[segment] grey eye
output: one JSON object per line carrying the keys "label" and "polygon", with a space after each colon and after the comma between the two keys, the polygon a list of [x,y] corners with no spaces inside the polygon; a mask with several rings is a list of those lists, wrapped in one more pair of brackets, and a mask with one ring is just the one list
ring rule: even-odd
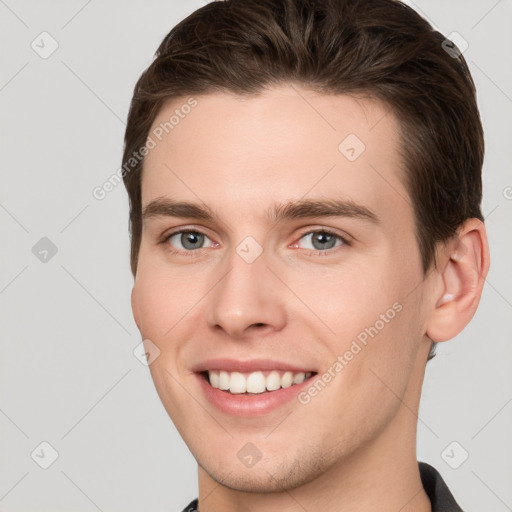
{"label": "grey eye", "polygon": [[[324,231],[317,231],[305,234],[301,239],[309,239],[309,246],[303,247],[307,249],[322,250],[327,250],[340,245],[344,243],[343,239],[338,235]],[[340,243],[336,242],[340,241]]]}
{"label": "grey eye", "polygon": [[[169,237],[169,243],[178,249],[195,250],[203,248],[204,241],[210,239],[202,233],[195,231],[183,231],[174,234]],[[176,241],[178,241],[181,247],[176,247]]]}

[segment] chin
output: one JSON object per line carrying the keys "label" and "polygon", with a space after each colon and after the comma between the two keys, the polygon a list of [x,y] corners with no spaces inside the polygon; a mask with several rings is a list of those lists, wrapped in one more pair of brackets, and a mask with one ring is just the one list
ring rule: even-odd
{"label": "chin", "polygon": [[217,461],[212,463],[211,457],[208,463],[204,463],[200,458],[196,458],[200,467],[216,482],[230,489],[242,492],[255,493],[264,493],[281,492],[285,490],[291,490],[304,485],[314,480],[319,474],[323,474],[328,469],[326,459],[319,458],[315,455],[308,457],[302,454],[294,459],[283,460],[282,458],[263,459],[250,468],[244,467],[237,459],[235,463],[229,464],[224,460],[222,469]]}

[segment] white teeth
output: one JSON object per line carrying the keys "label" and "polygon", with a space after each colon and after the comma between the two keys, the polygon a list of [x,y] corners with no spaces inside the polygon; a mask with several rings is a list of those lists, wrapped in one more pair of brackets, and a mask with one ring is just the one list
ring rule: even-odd
{"label": "white teeth", "polygon": [[210,382],[212,386],[212,387],[219,388],[219,379],[220,381],[219,373],[217,372],[210,372],[209,374]]}
{"label": "white teeth", "polygon": [[245,393],[247,390],[247,382],[244,376],[240,373],[236,372],[232,372],[230,377],[230,381],[229,392],[237,394]]}
{"label": "white teeth", "polygon": [[306,378],[306,374],[302,372],[294,375],[293,382],[294,384],[298,384],[302,383],[305,379]]}
{"label": "white teeth", "polygon": [[263,393],[266,389],[266,380],[262,372],[257,371],[250,374],[247,379],[246,389],[248,393]]}
{"label": "white teeth", "polygon": [[281,388],[281,379],[279,373],[276,371],[271,371],[267,377],[266,382],[266,389],[269,391],[273,391]]}
{"label": "white teeth", "polygon": [[[219,383],[218,388],[222,390],[229,390],[230,384],[230,377],[228,373],[224,371],[220,371],[219,376]],[[212,372],[215,373],[217,372]]]}
{"label": "white teeth", "polygon": [[292,372],[288,371],[286,372],[285,372],[281,379],[281,385],[283,388],[287,388],[290,387],[293,383],[294,376],[293,376]]}
{"label": "white teeth", "polygon": [[241,394],[246,393],[258,394],[267,391],[274,391],[283,388],[287,388],[295,384],[299,384],[311,376],[311,372],[306,373],[302,372],[294,373],[288,370],[282,374],[275,370],[268,373],[267,377],[260,371],[256,371],[249,374],[243,374],[239,372],[213,371],[208,371],[209,381],[212,387],[230,392],[234,394]]}

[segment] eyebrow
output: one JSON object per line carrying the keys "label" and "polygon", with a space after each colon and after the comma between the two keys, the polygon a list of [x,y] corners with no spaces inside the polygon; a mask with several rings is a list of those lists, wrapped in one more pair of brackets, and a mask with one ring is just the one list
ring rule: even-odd
{"label": "eyebrow", "polygon": [[[314,217],[339,217],[354,218],[378,224],[379,220],[376,214],[371,210],[363,205],[359,205],[349,200],[329,198],[331,199],[304,200],[290,201],[286,203],[277,203],[263,212],[265,218],[272,222],[279,222],[286,219],[296,219]],[[153,217],[172,217],[189,218],[208,221],[214,221],[219,220],[218,215],[205,205],[186,201],[176,201],[166,198],[157,198],[143,208],[142,217],[144,222]]]}

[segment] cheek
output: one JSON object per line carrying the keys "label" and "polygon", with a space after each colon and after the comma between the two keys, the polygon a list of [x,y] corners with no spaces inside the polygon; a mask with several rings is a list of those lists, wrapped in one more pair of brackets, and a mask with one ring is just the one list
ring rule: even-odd
{"label": "cheek", "polygon": [[198,327],[198,316],[205,302],[200,300],[207,293],[199,283],[191,287],[190,283],[194,281],[189,274],[176,270],[164,272],[157,268],[147,265],[139,269],[134,289],[134,311],[136,308],[142,338],[151,340],[159,349],[159,357],[149,366],[159,392],[167,385],[173,386],[173,381],[166,372],[167,371],[180,378],[184,377],[183,349],[187,346],[187,341],[193,337]]}
{"label": "cheek", "polygon": [[[143,337],[152,339],[160,337],[163,333],[166,326],[172,319],[169,313],[173,311],[172,294],[167,287],[160,282],[156,281],[153,283],[147,279],[141,284],[136,284],[135,290],[136,296],[136,307],[140,319],[141,333]],[[167,325],[168,329],[171,325]]]}
{"label": "cheek", "polygon": [[319,340],[330,355],[330,361],[326,361],[326,370],[338,361],[344,368],[336,374],[344,377],[334,379],[345,389],[350,388],[354,396],[366,396],[373,400],[377,397],[393,400],[393,396],[379,380],[379,376],[391,389],[401,392],[406,384],[408,376],[405,369],[410,368],[418,347],[419,335],[416,297],[411,292],[410,279],[406,278],[406,268],[403,273],[388,262],[377,269],[375,265],[358,268],[343,269],[335,273],[324,272],[322,276],[304,274],[296,284],[297,296],[302,297],[313,313],[307,315],[313,319]]}
{"label": "cheek", "polygon": [[139,266],[134,287],[134,309],[136,308],[139,317],[141,330],[144,337],[157,340],[170,335],[169,331],[186,313],[193,306],[192,293],[187,293],[187,283],[180,278],[180,273],[176,271],[172,272],[163,272],[162,269],[141,258],[143,264]]}
{"label": "cheek", "polygon": [[[296,297],[307,306],[311,313],[310,317],[315,318],[319,322],[323,332],[330,331],[332,339],[342,344],[339,349],[343,348],[343,340],[350,340],[376,323],[379,331],[383,330],[384,325],[380,315],[384,315],[385,325],[396,316],[396,310],[397,306],[393,307],[400,298],[400,291],[389,267],[380,271],[371,265],[352,265],[348,266],[310,272],[297,273],[294,280],[290,277]],[[297,308],[302,306],[298,304]]]}
{"label": "cheek", "polygon": [[135,296],[134,305],[137,309],[140,322],[141,335],[143,339],[148,339],[158,347],[159,354],[149,367],[157,392],[167,411],[174,411],[172,415],[173,421],[180,418],[185,411],[187,401],[182,388],[178,382],[182,382],[186,375],[179,360],[183,344],[182,339],[186,339],[187,319],[187,313],[192,307],[188,302],[187,296],[178,290],[183,290],[183,286],[176,282],[176,277],[171,278],[156,272],[150,272],[143,268],[138,272],[134,290]]}

